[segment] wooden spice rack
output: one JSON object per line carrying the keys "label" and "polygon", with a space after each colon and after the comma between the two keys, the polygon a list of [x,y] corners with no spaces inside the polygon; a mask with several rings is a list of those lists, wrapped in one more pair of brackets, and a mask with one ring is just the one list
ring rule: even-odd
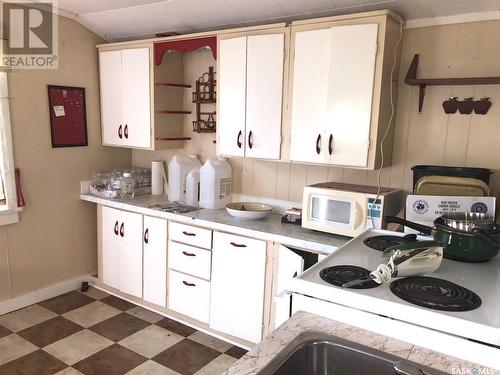
{"label": "wooden spice rack", "polygon": [[[196,104],[196,120],[192,121],[193,127],[193,131],[199,133],[214,133],[216,130],[216,122],[215,118],[216,112],[201,112],[201,104],[212,104],[216,103],[216,89],[215,91],[216,84],[214,68],[210,66],[208,73],[204,73],[195,83],[195,90],[192,94],[192,102]],[[203,116],[208,116],[205,118],[201,117]]]}

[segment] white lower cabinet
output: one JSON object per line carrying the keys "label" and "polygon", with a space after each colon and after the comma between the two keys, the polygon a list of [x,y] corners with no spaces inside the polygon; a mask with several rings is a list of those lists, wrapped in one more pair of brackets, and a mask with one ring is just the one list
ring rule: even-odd
{"label": "white lower cabinet", "polygon": [[212,269],[210,307],[210,328],[248,341],[257,343],[262,340],[266,254],[266,242],[222,233],[213,233],[214,243],[212,253]]}
{"label": "white lower cabinet", "polygon": [[142,298],[142,214],[124,211],[107,207],[102,207],[101,231],[102,245],[102,277],[103,283],[130,295]]}
{"label": "white lower cabinet", "polygon": [[191,246],[171,241],[169,243],[168,257],[169,261],[169,268],[178,271],[208,280],[210,280],[211,262],[211,251],[209,250],[201,249]]}
{"label": "white lower cabinet", "polygon": [[175,271],[169,269],[169,289],[168,308],[175,311],[205,323],[209,323],[210,303],[210,282],[199,278]]}
{"label": "white lower cabinet", "polygon": [[144,256],[143,269],[143,299],[148,302],[164,307],[166,306],[167,284],[167,221],[163,219],[144,216],[143,252]]}

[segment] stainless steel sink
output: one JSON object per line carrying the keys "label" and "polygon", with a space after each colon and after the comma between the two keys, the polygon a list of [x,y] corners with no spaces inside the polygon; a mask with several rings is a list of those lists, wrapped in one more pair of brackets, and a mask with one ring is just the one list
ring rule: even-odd
{"label": "stainless steel sink", "polygon": [[288,344],[264,369],[258,373],[261,375],[366,375],[440,375],[445,373],[401,358],[393,355],[334,336],[326,335],[318,332],[306,331]]}

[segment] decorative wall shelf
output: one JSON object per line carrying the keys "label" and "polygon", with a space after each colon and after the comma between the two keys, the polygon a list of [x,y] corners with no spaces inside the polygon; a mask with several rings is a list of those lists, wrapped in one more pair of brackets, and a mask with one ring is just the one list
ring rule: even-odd
{"label": "decorative wall shelf", "polygon": [[191,111],[184,111],[166,110],[157,110],[156,113],[159,114],[183,114],[181,115],[187,114],[191,114]]}
{"label": "decorative wall shelf", "polygon": [[417,78],[417,74],[419,58],[419,54],[415,54],[404,81],[407,84],[411,86],[419,86],[419,102],[418,113],[422,113],[423,105],[427,86],[433,86],[472,85],[483,85],[500,84],[500,77],[479,77],[457,78]]}
{"label": "decorative wall shelf", "polygon": [[[200,133],[216,133],[216,111],[211,111],[209,112],[201,110],[201,104],[212,104],[216,103],[216,91],[215,89],[216,85],[215,72],[213,67],[209,67],[208,72],[204,73],[195,83],[195,90],[192,94],[192,102],[196,104],[196,119],[192,122],[193,128],[193,132]],[[207,116],[206,118],[202,118],[202,116]]]}
{"label": "decorative wall shelf", "polygon": [[170,83],[168,82],[157,82],[155,85],[159,87],[171,87],[186,88],[190,88],[193,87],[189,84]]}
{"label": "decorative wall shelf", "polygon": [[178,136],[180,137],[171,136],[169,137],[157,137],[156,140],[159,141],[180,141],[191,140],[191,137],[184,137]]}

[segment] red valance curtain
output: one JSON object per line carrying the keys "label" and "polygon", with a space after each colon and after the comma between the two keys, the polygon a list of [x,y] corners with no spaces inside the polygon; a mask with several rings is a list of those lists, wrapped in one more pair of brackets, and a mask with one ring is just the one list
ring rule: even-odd
{"label": "red valance curtain", "polygon": [[211,50],[214,58],[217,59],[217,39],[214,35],[214,37],[209,37],[193,39],[179,40],[170,41],[155,43],[154,46],[154,54],[155,64],[158,65],[161,63],[163,55],[166,51],[171,51],[182,52],[193,51],[199,48],[204,47],[209,47]]}

